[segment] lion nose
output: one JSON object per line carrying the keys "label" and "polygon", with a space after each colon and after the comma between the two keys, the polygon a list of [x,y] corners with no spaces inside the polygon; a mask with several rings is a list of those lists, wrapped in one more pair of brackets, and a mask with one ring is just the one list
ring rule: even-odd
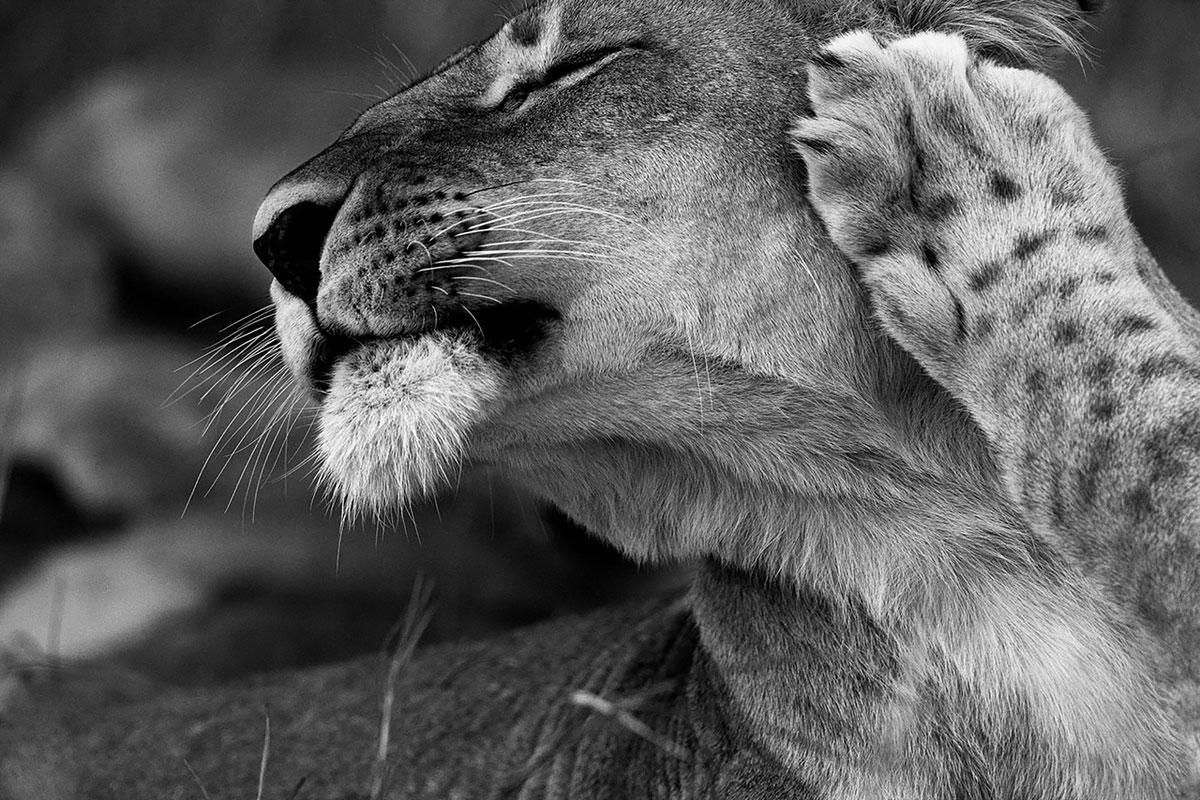
{"label": "lion nose", "polygon": [[320,260],[325,241],[340,207],[341,196],[331,197],[314,190],[306,193],[276,189],[264,201],[255,220],[253,246],[254,252],[284,289],[311,305],[315,305],[320,281]]}

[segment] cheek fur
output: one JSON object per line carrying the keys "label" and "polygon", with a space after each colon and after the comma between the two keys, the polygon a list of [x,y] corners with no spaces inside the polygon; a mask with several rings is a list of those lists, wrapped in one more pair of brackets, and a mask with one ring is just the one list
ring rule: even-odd
{"label": "cheek fur", "polygon": [[319,436],[323,480],[340,496],[345,513],[352,518],[366,512],[380,514],[413,501],[446,486],[461,465],[470,433],[482,421],[501,393],[499,370],[465,341],[452,336],[434,334],[414,342],[376,342],[360,348],[336,367],[321,413]]}

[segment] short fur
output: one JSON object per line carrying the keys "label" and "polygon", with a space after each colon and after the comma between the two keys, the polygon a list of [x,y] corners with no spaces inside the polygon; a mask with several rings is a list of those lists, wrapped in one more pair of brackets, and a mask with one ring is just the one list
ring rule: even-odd
{"label": "short fur", "polygon": [[958,34],[975,50],[987,56],[1020,64],[1038,64],[1051,55],[1063,53],[1082,58],[1084,50],[1079,34],[1089,14],[1099,11],[1104,0],[1077,0],[1075,4],[1048,0],[878,0],[905,33],[936,31]]}
{"label": "short fur", "polygon": [[[1142,274],[1163,283],[1128,225],[1116,183],[1077,109],[1048,78],[983,61],[953,35],[891,39],[911,27],[941,26],[1008,60],[1026,59],[1064,37],[1082,9],[1070,2],[741,0],[558,0],[534,6],[515,24],[364,115],[331,148],[283,180],[263,205],[255,232],[266,237],[299,201],[337,209],[320,257],[319,291],[275,264],[281,341],[297,375],[312,381],[329,338],[352,345],[331,371],[320,424],[326,474],[351,506],[404,503],[467,461],[522,479],[599,535],[640,559],[701,558],[706,564],[686,604],[609,614],[414,664],[401,686],[392,762],[413,769],[394,797],[673,797],[1088,800],[1197,796],[1197,515],[1196,322],[1168,291],[1142,292]],[[363,668],[351,666],[258,685],[288,716],[280,769],[307,776],[330,796],[350,796],[344,756],[362,745]],[[169,722],[135,741],[139,753],[181,752],[209,784],[235,770],[196,717],[246,738],[254,720],[243,693],[164,700]],[[610,716],[626,725],[624,739],[571,722],[569,686],[618,702]],[[85,748],[104,756],[134,744],[121,726],[89,728],[72,708],[65,729],[88,731]],[[111,785],[125,764],[87,761],[77,786]],[[309,707],[347,709],[307,725]]]}

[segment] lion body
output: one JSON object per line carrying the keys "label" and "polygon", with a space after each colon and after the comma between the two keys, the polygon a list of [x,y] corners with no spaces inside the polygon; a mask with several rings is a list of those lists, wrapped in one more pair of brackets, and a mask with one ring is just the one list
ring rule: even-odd
{"label": "lion body", "polygon": [[[174,776],[185,759],[202,785],[254,770],[251,697],[272,697],[272,745],[314,796],[353,797],[369,768],[374,699],[395,697],[384,751],[392,797],[735,797],[905,800],[1195,797],[1196,787],[1197,495],[1195,314],[1166,289],[1128,223],[1115,180],[1076,108],[1049,79],[978,57],[1024,58],[1065,40],[1081,5],[933,1],[844,5],[824,2],[563,2],[538,4],[416,85],[367,111],[332,147],[282,180],[260,210],[255,245],[277,279],[272,288],[285,360],[320,397],[324,475],[351,514],[391,509],[441,485],[464,462],[504,470],[637,559],[704,558],[706,566],[683,604],[600,615],[486,645],[426,653],[389,691],[358,664],[221,694],[224,712],[198,695],[160,702],[161,727],[109,724],[89,735],[91,752],[143,754]],[[888,40],[919,24],[966,36],[923,35],[885,45],[866,32],[821,43],[856,27]],[[97,768],[90,774],[131,775],[133,755]]]}

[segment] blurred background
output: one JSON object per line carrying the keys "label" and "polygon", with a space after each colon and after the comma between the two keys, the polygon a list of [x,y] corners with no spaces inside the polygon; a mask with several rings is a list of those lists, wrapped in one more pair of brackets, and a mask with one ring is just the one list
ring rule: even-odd
{"label": "blurred background", "polygon": [[[217,0],[205,3],[48,0],[0,4],[0,549],[0,649],[36,658],[100,660],[172,683],[197,683],[379,650],[419,574],[433,580],[436,612],[428,637],[473,636],[680,583],[681,573],[638,570],[494,475],[465,475],[460,492],[415,510],[404,525],[342,528],[310,481],[307,409],[266,382],[275,365],[259,362],[268,276],[249,250],[249,228],[258,202],[273,181],[328,143],[364,108],[496,28],[516,8],[494,0]],[[1127,0],[1111,9],[1093,34],[1094,64],[1064,64],[1059,74],[1094,116],[1100,138],[1126,174],[1130,205],[1151,248],[1185,294],[1200,298],[1200,3],[1192,0]]]}

